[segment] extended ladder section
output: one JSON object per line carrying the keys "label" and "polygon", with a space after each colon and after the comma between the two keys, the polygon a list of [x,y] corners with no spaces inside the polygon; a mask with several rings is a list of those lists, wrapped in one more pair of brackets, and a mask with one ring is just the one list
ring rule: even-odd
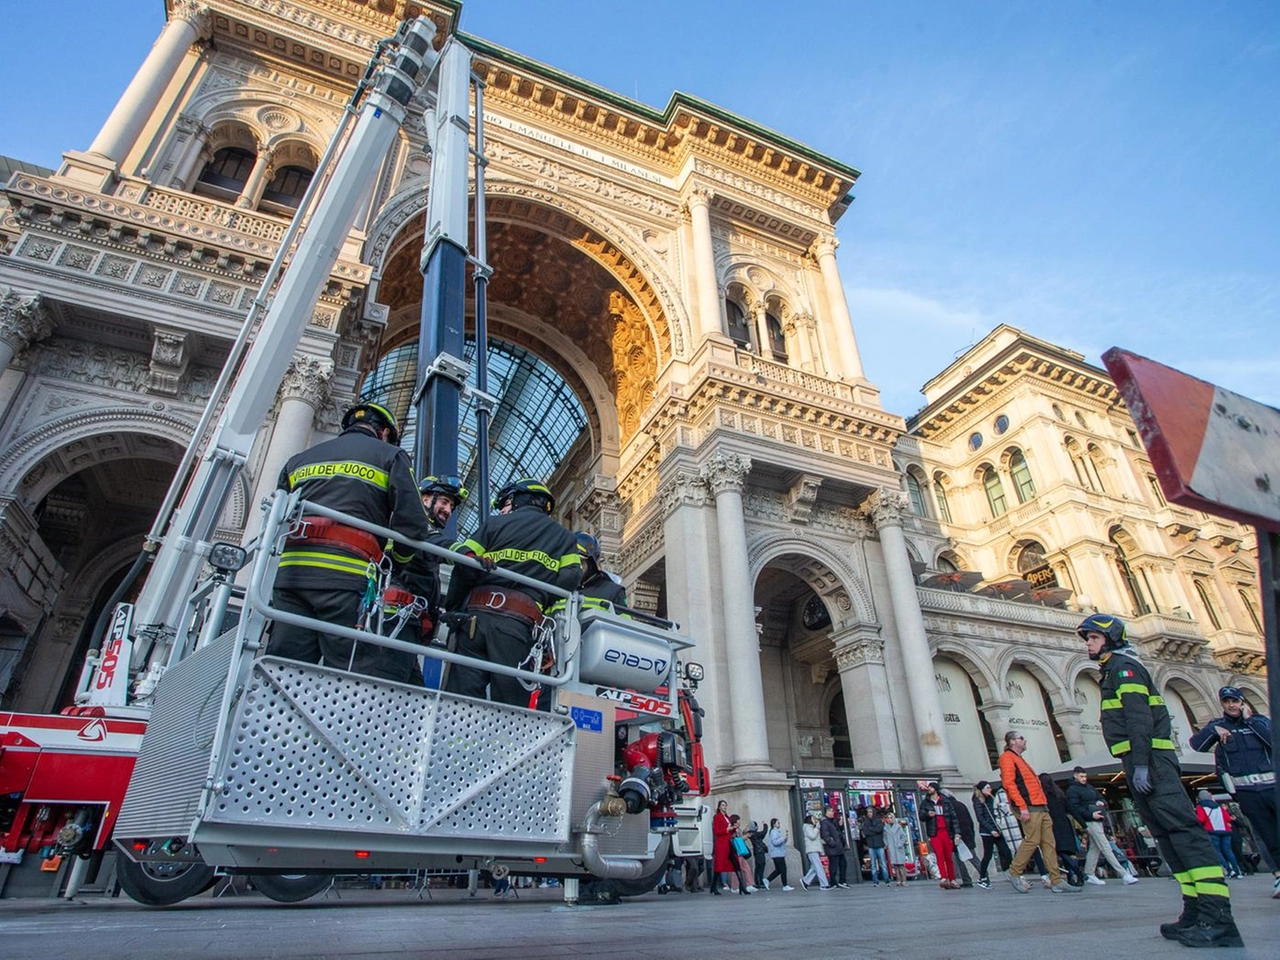
{"label": "extended ladder section", "polygon": [[[460,857],[520,864],[525,873],[638,877],[656,849],[647,814],[627,815],[607,777],[615,771],[620,690],[639,691],[667,704],[664,715],[676,716],[678,653],[693,644],[672,631],[598,609],[582,613],[580,596],[537,585],[566,601],[555,622],[555,666],[549,675],[495,665],[448,651],[311,620],[271,608],[274,571],[287,532],[301,515],[324,514],[459,564],[472,561],[279,492],[265,521],[240,625],[171,666],[158,683],[154,711],[115,832],[121,848],[137,860],[197,857],[227,868],[351,872],[457,866]],[[258,654],[272,620],[285,619],[347,638],[510,675],[552,688],[551,710],[539,712]],[[506,574],[517,589],[526,578]]]}

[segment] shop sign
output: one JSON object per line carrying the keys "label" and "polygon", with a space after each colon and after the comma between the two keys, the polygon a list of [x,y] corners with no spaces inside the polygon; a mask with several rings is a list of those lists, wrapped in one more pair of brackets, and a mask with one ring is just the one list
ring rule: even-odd
{"label": "shop sign", "polygon": [[859,791],[881,791],[893,789],[891,781],[882,779],[850,779],[848,782],[848,789]]}
{"label": "shop sign", "polygon": [[1055,573],[1048,563],[1021,574],[1023,578],[1029,582],[1037,589],[1057,587],[1058,581]]}

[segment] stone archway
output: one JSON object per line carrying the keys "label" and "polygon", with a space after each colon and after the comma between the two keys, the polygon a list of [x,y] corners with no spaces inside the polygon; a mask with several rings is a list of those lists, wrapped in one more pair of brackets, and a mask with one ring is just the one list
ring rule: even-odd
{"label": "stone archway", "polygon": [[182,455],[186,425],[176,419],[148,413],[96,411],[92,414],[69,417],[40,429],[14,447],[41,455],[24,463],[11,454],[0,467],[7,491],[0,514],[7,540],[16,531],[23,531],[23,550],[32,557],[43,557],[50,572],[40,583],[42,608],[48,613],[37,630],[34,623],[24,645],[21,685],[15,704],[25,709],[51,709],[78,664],[72,662],[91,607],[105,582],[130,563],[139,551]]}

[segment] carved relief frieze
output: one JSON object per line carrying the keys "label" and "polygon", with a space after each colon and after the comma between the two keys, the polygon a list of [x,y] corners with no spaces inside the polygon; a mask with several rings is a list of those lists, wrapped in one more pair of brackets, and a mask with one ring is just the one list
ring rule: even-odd
{"label": "carved relief frieze", "polygon": [[665,553],[665,539],[663,518],[658,516],[652,518],[638,531],[627,537],[617,557],[617,568],[622,571],[634,571],[643,569],[651,564],[653,560]]}
{"label": "carved relief frieze", "polygon": [[[813,221],[820,223],[826,220],[826,210],[762,183],[757,179],[728,170],[716,163],[710,163],[700,158],[695,158],[694,170],[699,175],[737,191],[767,202]],[[813,227],[809,227],[807,232],[813,232]]]}
{"label": "carved relief frieze", "polygon": [[[32,358],[29,371],[34,375],[67,384],[69,393],[61,395],[55,388],[47,397],[44,412],[51,413],[67,407],[80,405],[84,398],[79,395],[86,387],[142,396],[150,391],[153,357],[111,347],[53,336]],[[158,348],[162,357],[180,359],[169,367],[182,366],[183,374],[167,395],[184,402],[203,403],[210,394],[218,372],[210,367],[187,365],[184,346],[175,345],[173,338],[182,338],[182,334],[167,332],[158,336],[153,351]]]}

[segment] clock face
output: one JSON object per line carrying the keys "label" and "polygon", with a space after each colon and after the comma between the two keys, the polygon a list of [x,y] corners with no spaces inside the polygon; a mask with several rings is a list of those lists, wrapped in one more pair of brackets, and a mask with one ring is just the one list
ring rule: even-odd
{"label": "clock face", "polygon": [[831,619],[826,607],[818,596],[814,595],[805,605],[802,615],[802,622],[807,629],[816,630],[830,625]]}

